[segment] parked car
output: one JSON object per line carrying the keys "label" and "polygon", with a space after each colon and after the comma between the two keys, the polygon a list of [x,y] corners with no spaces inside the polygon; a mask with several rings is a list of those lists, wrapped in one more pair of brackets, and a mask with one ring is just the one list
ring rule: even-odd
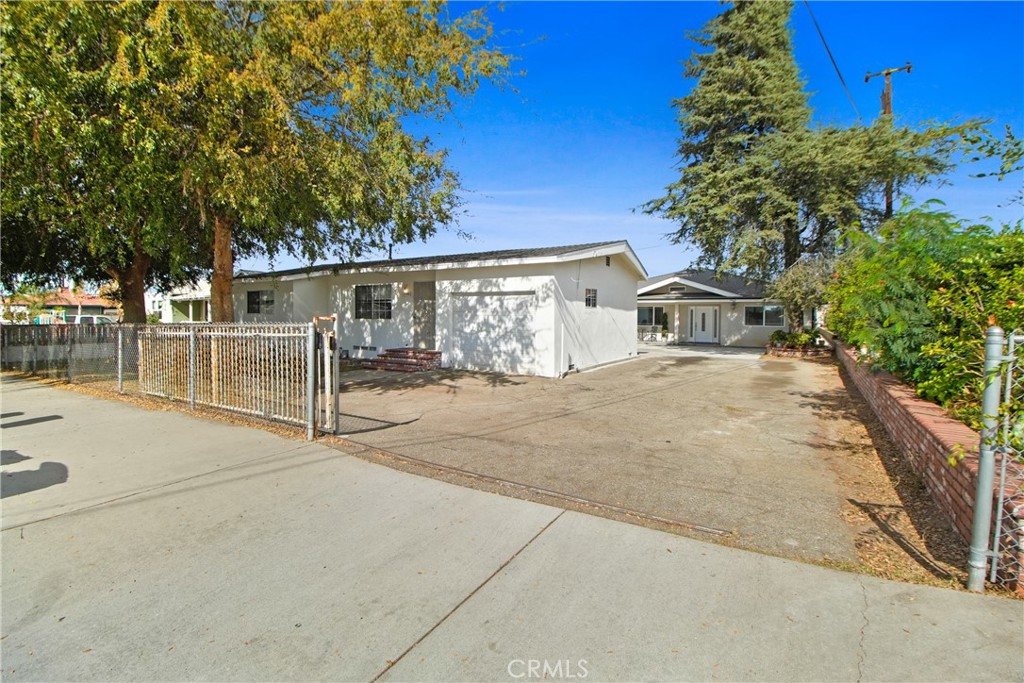
{"label": "parked car", "polygon": [[68,324],[91,325],[116,324],[116,321],[105,315],[71,315],[65,317],[65,323]]}

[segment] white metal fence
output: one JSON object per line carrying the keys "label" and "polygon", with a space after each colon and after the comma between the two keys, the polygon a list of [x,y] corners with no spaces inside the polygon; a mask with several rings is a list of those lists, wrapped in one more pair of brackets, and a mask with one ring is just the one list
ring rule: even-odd
{"label": "white metal fence", "polygon": [[306,427],[308,438],[312,439],[316,431],[336,431],[338,400],[338,362],[334,324],[323,330],[311,324],[285,324],[95,325],[3,326],[0,335],[0,367],[80,383],[98,383],[123,393],[138,393],[186,402],[192,407],[205,406],[272,421]]}

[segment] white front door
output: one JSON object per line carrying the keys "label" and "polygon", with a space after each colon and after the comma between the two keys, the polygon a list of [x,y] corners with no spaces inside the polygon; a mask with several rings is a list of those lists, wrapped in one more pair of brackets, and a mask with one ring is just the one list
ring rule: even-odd
{"label": "white front door", "polygon": [[690,328],[690,337],[691,341],[699,343],[715,343],[718,339],[718,306],[695,306],[690,309],[691,313]]}

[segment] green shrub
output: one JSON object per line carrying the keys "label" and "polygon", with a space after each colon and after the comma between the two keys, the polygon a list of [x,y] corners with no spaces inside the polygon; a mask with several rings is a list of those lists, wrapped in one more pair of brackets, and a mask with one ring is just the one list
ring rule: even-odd
{"label": "green shrub", "polygon": [[798,349],[808,349],[816,346],[819,336],[818,330],[801,330],[789,332],[778,330],[770,334],[769,341],[770,345],[777,348]]}
{"label": "green shrub", "polygon": [[947,213],[935,211],[927,206],[902,211],[875,237],[861,233],[848,234],[846,252],[840,260],[828,296],[827,326],[848,344],[865,352],[875,363],[913,385],[922,397],[942,404],[958,418],[977,428],[980,422],[980,400],[985,330],[994,323],[1009,331],[1024,327],[1024,233],[1020,224],[998,232],[981,225],[966,226]]}

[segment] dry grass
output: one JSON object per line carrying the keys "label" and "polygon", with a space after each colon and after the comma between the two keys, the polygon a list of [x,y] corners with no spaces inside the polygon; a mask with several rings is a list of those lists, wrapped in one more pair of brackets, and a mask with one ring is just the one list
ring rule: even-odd
{"label": "dry grass", "polygon": [[837,419],[822,421],[826,438],[836,447],[827,457],[843,495],[841,515],[851,529],[860,562],[857,571],[887,579],[964,590],[969,546],[953,528],[933,501],[920,476],[916,474],[845,372],[836,364],[837,381],[846,389],[828,406]]}

